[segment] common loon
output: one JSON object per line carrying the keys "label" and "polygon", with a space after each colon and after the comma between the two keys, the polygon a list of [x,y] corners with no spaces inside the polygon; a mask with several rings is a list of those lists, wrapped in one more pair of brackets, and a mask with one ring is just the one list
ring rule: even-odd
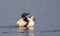
{"label": "common loon", "polygon": [[28,13],[22,13],[21,17],[16,23],[17,26],[20,27],[29,27],[34,26],[34,22],[35,20],[34,16],[30,16],[29,18],[25,17],[30,14]]}

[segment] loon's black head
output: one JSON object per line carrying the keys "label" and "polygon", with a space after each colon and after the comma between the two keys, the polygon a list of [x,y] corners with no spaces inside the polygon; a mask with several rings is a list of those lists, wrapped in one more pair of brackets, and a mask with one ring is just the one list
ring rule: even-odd
{"label": "loon's black head", "polygon": [[31,13],[22,13],[21,17],[23,17],[23,18],[30,14]]}

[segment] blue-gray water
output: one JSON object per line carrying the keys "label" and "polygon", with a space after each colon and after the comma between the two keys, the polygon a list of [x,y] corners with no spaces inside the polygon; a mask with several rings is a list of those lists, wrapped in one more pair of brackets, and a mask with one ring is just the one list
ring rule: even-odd
{"label": "blue-gray water", "polygon": [[[0,36],[60,36],[60,0],[0,0]],[[17,28],[15,24],[18,19],[19,17],[20,19],[21,13],[23,13],[24,12],[29,12],[31,16],[32,15],[35,16],[36,20],[35,22],[35,26],[30,28],[23,29],[23,27],[21,28]]]}

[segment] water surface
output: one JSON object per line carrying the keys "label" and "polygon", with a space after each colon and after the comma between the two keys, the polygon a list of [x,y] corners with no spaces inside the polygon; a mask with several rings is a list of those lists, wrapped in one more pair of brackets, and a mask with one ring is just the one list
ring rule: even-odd
{"label": "water surface", "polygon": [[[60,0],[0,0],[0,36],[60,36]],[[36,26],[28,28],[20,27],[22,28],[17,28],[15,24],[16,22],[20,17],[23,12],[27,12],[31,14],[28,16],[28,17],[32,15],[36,18],[35,25]]]}

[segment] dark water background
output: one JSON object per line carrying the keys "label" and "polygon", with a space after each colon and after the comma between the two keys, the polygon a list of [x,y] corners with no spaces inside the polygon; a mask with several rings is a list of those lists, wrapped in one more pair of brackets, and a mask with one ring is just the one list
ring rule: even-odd
{"label": "dark water background", "polygon": [[[60,36],[60,0],[0,0],[0,36]],[[23,29],[23,27],[21,28],[17,28],[15,24],[18,19],[19,18],[20,18],[21,13],[23,13],[24,12],[29,12],[30,14],[28,17],[31,15],[35,16],[36,20],[35,22],[35,26],[27,29]]]}

